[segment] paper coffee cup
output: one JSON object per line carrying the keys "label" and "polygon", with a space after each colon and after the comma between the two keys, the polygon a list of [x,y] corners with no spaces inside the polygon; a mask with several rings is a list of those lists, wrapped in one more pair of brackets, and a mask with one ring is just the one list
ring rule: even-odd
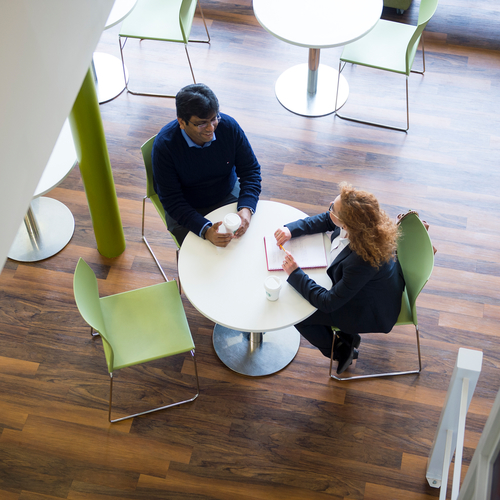
{"label": "paper coffee cup", "polygon": [[224,218],[223,223],[229,232],[234,234],[240,226],[241,224],[241,220],[238,214],[234,213],[228,213]]}
{"label": "paper coffee cup", "polygon": [[280,290],[282,285],[280,277],[274,276],[268,276],[264,283],[265,291],[267,299],[271,301],[276,301],[279,297]]}

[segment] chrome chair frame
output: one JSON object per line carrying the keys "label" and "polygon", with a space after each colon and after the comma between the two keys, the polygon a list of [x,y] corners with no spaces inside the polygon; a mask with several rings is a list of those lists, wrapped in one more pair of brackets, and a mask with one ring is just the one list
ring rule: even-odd
{"label": "chrome chair frame", "polygon": [[[341,73],[345,67],[346,63],[342,65],[342,61],[339,61],[339,66],[337,87],[335,105],[336,112],[335,113],[339,118],[350,121],[359,123],[366,124],[388,129],[400,131],[407,133],[410,125],[409,118],[409,76],[405,74],[406,80],[406,128],[393,126],[367,120],[363,120],[345,115],[341,115],[337,110],[338,94]],[[412,70],[409,72],[423,75],[425,72],[425,61],[424,38],[424,33],[421,34],[421,43],[423,63],[423,71]]]}
{"label": "chrome chair frame", "polygon": [[[188,399],[176,402],[166,405],[130,415],[116,419],[111,419],[112,411],[113,378],[113,372],[109,372],[110,378],[110,390],[108,412],[108,419],[110,423],[114,423],[147,414],[162,410],[181,405],[186,403],[193,402],[199,396],[200,392],[199,379],[196,360],[195,353],[194,349],[190,351],[194,364],[195,369],[196,387],[196,394],[192,397]],[[100,336],[99,332],[95,331],[91,326],[91,335],[93,338]]]}
{"label": "chrome chair frame", "polygon": [[333,333],[333,338],[330,362],[329,376],[337,381],[341,381],[361,379],[376,378],[383,377],[404,375],[415,374],[419,374],[422,369],[421,354],[420,343],[419,330],[418,325],[415,325],[416,339],[418,359],[418,369],[404,371],[386,372],[382,373],[361,375],[357,375],[342,377],[333,374],[333,362],[334,346],[336,335],[335,330]]}
{"label": "chrome chair frame", "polygon": [[[143,197],[142,220],[142,240],[146,245],[157,266],[166,282],[169,281],[162,267],[145,235],[145,220],[146,200],[149,199],[147,195]],[[176,250],[176,261],[178,264],[178,257],[179,247]],[[180,283],[179,286],[180,289]]]}
{"label": "chrome chair frame", "polygon": [[[142,238],[162,275],[165,281],[169,281],[161,265],[145,235],[145,221],[146,199],[150,199],[150,196],[155,195],[153,187],[149,182],[149,170],[151,167],[149,165],[147,156],[150,155],[150,151],[149,146],[156,136],[156,135],[152,137],[141,146],[141,151],[143,158],[147,179],[147,194],[143,197],[142,212]],[[174,235],[169,232],[177,247],[176,250],[176,264],[178,264],[179,252],[179,245]],[[179,292],[181,292],[180,278],[178,277],[177,281],[179,289]],[[158,213],[158,209],[152,201],[153,206]],[[162,218],[167,228],[165,220]],[[161,218],[161,214],[159,214]]]}

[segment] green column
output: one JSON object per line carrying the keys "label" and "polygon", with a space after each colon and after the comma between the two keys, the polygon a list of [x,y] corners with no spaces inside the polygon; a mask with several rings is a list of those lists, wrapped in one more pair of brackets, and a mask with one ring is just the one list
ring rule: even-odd
{"label": "green column", "polygon": [[117,197],[104,132],[96,91],[90,68],[83,83],[70,114],[69,119],[74,139],[81,174],[86,194],[98,250],[103,256],[111,258],[120,255],[125,249],[125,239],[119,211]]}

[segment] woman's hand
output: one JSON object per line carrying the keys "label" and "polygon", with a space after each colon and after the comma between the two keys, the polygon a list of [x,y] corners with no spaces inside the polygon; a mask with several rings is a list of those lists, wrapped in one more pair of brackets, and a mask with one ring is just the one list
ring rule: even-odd
{"label": "woman's hand", "polygon": [[274,235],[276,239],[277,243],[278,246],[283,245],[283,244],[291,239],[291,235],[290,231],[286,226],[275,231]]}
{"label": "woman's hand", "polygon": [[282,265],[283,270],[289,275],[295,270],[299,267],[291,253],[285,250],[286,251],[284,251],[286,255]]}

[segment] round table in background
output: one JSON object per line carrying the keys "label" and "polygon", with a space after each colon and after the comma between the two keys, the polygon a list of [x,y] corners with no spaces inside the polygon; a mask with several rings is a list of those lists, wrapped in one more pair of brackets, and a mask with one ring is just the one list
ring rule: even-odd
{"label": "round table in background", "polygon": [[[92,68],[99,104],[104,103],[113,99],[123,92],[125,85],[123,69],[121,59],[109,54],[94,51],[92,63]],[[135,7],[137,0],[116,0],[105,24],[104,31],[116,25],[125,19]],[[128,73],[125,67],[126,80],[128,80]]]}
{"label": "round table in background", "polygon": [[[286,273],[282,271],[267,271],[264,243],[264,236],[272,236],[275,230],[283,224],[308,216],[298,209],[284,204],[260,200],[248,230],[241,238],[232,240],[226,248],[220,248],[190,232],[182,244],[179,254],[178,268],[180,281],[185,295],[197,310],[216,324],[213,333],[213,342],[216,353],[224,364],[234,371],[248,376],[260,376],[275,373],[289,364],[297,353],[300,342],[300,333],[292,326],[308,317],[317,310],[286,282]],[[280,276],[283,284],[278,301],[273,302],[266,299],[263,280],[270,275]],[[308,275],[321,285],[330,289],[331,283],[325,268],[307,270]],[[223,220],[225,214],[236,212],[236,203],[217,209],[206,217],[214,223]],[[325,234],[324,244],[329,246],[329,239]]]}
{"label": "round table in background", "polygon": [[[290,111],[303,116],[322,116],[335,112],[335,100],[338,77],[338,71],[320,63],[320,49],[346,45],[364,36],[377,24],[382,12],[384,0],[253,0],[253,7],[256,18],[265,29],[282,41],[309,49],[308,63],[294,66],[281,74],[276,83],[275,90],[279,102]],[[349,88],[346,79],[341,74],[337,109],[343,105],[348,98]]]}
{"label": "round table in background", "polygon": [[71,129],[68,120],[66,120],[41,178],[38,184],[27,212],[8,253],[8,259],[24,262],[33,262],[45,259],[54,255],[64,248],[72,238],[75,225],[73,216],[70,210],[61,202],[52,198],[42,196],[54,188],[65,179],[77,162],[77,157]]}

